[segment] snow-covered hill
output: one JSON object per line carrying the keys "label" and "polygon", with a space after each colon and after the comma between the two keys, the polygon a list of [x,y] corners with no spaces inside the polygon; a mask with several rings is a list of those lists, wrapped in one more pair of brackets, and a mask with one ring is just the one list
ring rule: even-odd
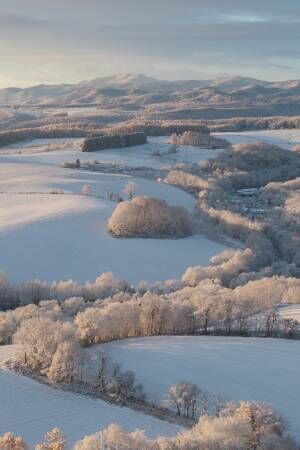
{"label": "snow-covered hill", "polygon": [[276,339],[217,337],[176,337],[157,337],[130,339],[113,342],[104,345],[105,350],[126,369],[134,370],[138,379],[143,383],[146,393],[160,400],[172,384],[185,380],[196,384],[203,389],[213,392],[224,394],[230,399],[239,400],[243,399],[264,401],[272,404],[288,419],[293,433],[299,438],[300,434],[299,414],[300,392],[299,388],[300,366],[300,342],[296,341]]}
{"label": "snow-covered hill", "polygon": [[[275,83],[244,77],[230,77],[205,80],[184,80],[174,81],[160,80],[140,74],[118,74],[110,76],[98,78],[76,84],[40,85],[23,89],[11,88],[0,90],[0,105],[24,105],[81,106],[96,105],[105,109],[109,108],[120,111],[130,111],[134,114],[139,109],[144,115],[147,113],[146,104],[150,119],[152,111],[164,113],[161,118],[217,118],[245,116],[295,115],[300,113],[299,104],[300,89],[298,80]],[[202,111],[194,111],[200,108]]]}
{"label": "snow-covered hill", "polygon": [[[0,414],[0,435],[10,431],[22,436],[31,448],[41,441],[46,433],[55,427],[59,427],[65,435],[70,446],[83,437],[94,433],[106,427],[111,423],[118,423],[130,432],[138,428],[144,429],[149,437],[164,435],[168,436],[175,435],[180,431],[180,427],[143,414],[124,407],[115,406],[96,399],[55,389],[19,375],[0,369],[0,399],[1,403]],[[2,349],[0,346],[0,359]]]}
{"label": "snow-covered hill", "polygon": [[[159,168],[172,165],[181,160],[194,161],[216,155],[217,151],[194,149],[185,146],[175,155],[168,158],[159,158],[153,155],[153,151],[158,148],[165,150],[169,146],[160,139],[153,139],[149,144],[131,149],[82,154],[72,140],[61,148],[62,140],[38,141],[4,149],[0,155],[0,271],[4,271],[12,281],[24,281],[37,278],[49,281],[71,278],[80,282],[92,281],[101,273],[111,271],[116,276],[135,284],[143,280],[151,282],[180,278],[188,266],[206,264],[211,257],[225,248],[223,244],[212,241],[203,236],[197,235],[178,240],[138,239],[115,239],[107,233],[106,224],[116,204],[105,199],[107,190],[124,196],[123,191],[129,180],[134,180],[137,185],[137,194],[157,197],[165,200],[171,205],[180,205],[192,211],[196,200],[190,195],[176,187],[150,180],[106,173],[97,173],[62,168],[64,161],[74,161],[77,157],[82,161],[100,161],[126,164],[130,166],[145,166]],[[85,184],[91,185],[93,196],[82,196],[81,192]],[[60,150],[47,152],[49,143],[52,150],[57,145]]]}

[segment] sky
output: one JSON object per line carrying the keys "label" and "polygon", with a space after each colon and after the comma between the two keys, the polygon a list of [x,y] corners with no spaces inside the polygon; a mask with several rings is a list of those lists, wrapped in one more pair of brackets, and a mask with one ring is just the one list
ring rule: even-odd
{"label": "sky", "polygon": [[205,79],[220,76],[240,75],[269,80],[280,80],[300,78],[300,0],[64,0],[0,0],[0,88],[12,86],[28,86],[37,84],[70,83],[118,73],[141,73],[163,79]]}

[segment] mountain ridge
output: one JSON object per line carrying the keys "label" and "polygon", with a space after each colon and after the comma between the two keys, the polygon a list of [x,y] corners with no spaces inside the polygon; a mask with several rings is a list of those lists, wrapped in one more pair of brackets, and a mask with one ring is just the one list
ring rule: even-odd
{"label": "mountain ridge", "polygon": [[156,112],[162,117],[173,116],[182,116],[187,111],[195,118],[198,110],[201,117],[205,116],[205,108],[217,110],[227,110],[221,114],[237,114],[239,109],[245,115],[249,110],[249,115],[290,115],[300,114],[300,80],[289,80],[281,82],[274,82],[239,76],[227,77],[222,77],[206,80],[181,80],[175,81],[161,80],[141,74],[117,74],[107,77],[101,77],[72,84],[67,83],[50,85],[42,84],[26,88],[8,88],[0,90],[0,106],[37,106],[42,107],[87,106],[92,105],[106,110],[115,109],[134,112],[139,111],[147,114]]}

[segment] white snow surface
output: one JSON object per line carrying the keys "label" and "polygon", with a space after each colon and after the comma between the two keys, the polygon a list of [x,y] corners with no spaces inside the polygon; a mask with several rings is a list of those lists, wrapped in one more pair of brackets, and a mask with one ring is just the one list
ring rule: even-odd
{"label": "white snow surface", "polygon": [[255,142],[260,141],[276,145],[289,150],[292,150],[294,146],[300,144],[300,129],[285,129],[283,130],[259,130],[255,131],[235,132],[214,133],[215,136],[220,137],[226,139],[233,144],[246,143],[251,143]]}
{"label": "white snow surface", "polygon": [[[83,139],[68,138],[38,139],[28,142],[21,142],[0,148],[0,155],[20,155],[41,154],[40,162],[50,164],[57,163],[62,164],[67,161],[73,162],[78,158],[83,162],[96,160],[105,163],[115,163],[135,167],[145,167],[157,169],[168,169],[178,163],[184,162],[189,163],[197,163],[210,158],[214,158],[223,150],[204,149],[191,146],[179,146],[176,154],[166,154],[170,146],[170,137],[149,137],[147,144],[126,148],[104,150],[100,151],[83,153],[80,149]],[[161,155],[156,157],[153,153],[159,149]],[[34,157],[34,161],[38,160]]]}
{"label": "white snow surface", "polygon": [[[77,149],[43,152],[38,145],[39,151],[20,154],[14,153],[0,155],[0,268],[12,281],[23,281],[37,278],[49,281],[71,278],[79,282],[92,281],[102,272],[112,271],[114,275],[134,283],[144,280],[152,282],[180,277],[189,265],[206,264],[210,257],[224,250],[225,246],[199,235],[177,240],[140,239],[114,239],[106,232],[106,223],[117,204],[105,200],[107,190],[121,194],[129,180],[134,180],[137,185],[137,195],[145,195],[162,198],[172,205],[180,205],[192,211],[195,205],[195,199],[187,193],[175,187],[154,181],[120,175],[87,172],[83,170],[66,169],[62,167],[64,161],[69,160],[73,161],[77,158],[94,161],[105,154],[111,161],[120,162],[118,156],[112,152],[81,153]],[[127,158],[126,165],[135,165],[145,156],[149,165],[155,163],[155,158],[139,147],[132,151],[125,150],[122,158]],[[93,196],[81,196],[82,187],[87,184],[91,185]],[[39,144],[54,144],[56,140],[42,140]],[[30,145],[25,143],[26,150],[32,150],[36,147],[34,142]]]}
{"label": "white snow surface", "polygon": [[176,435],[182,428],[174,424],[169,423],[130,409],[109,404],[98,399],[94,399],[81,395],[56,389],[12,372],[0,369],[0,399],[1,403],[0,414],[0,436],[9,431],[22,436],[32,450],[43,439],[44,435],[55,427],[59,427],[66,436],[70,448],[77,440],[101,430],[112,423],[118,423],[130,432],[138,428],[146,431],[147,436],[151,437]]}
{"label": "white snow surface", "polygon": [[171,385],[180,381],[188,381],[196,384],[201,388],[208,391],[222,394],[232,400],[257,400],[273,404],[287,419],[292,433],[299,439],[300,435],[299,407],[300,399],[299,379],[300,375],[300,341],[276,339],[221,337],[165,337],[135,338],[112,342],[104,345],[105,351],[115,360],[121,363],[123,368],[133,370],[139,380],[144,386],[145,392],[157,400],[161,399]]}

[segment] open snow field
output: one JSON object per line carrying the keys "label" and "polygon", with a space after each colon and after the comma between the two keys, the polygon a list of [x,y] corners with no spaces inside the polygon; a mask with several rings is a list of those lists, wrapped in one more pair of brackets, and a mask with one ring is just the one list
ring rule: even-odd
{"label": "open snow field", "polygon": [[[89,153],[80,152],[80,139],[46,139],[23,143],[0,150],[0,267],[12,280],[19,281],[37,278],[49,281],[72,278],[81,282],[94,279],[102,272],[109,271],[135,284],[143,280],[153,282],[180,277],[188,266],[206,264],[210,257],[224,250],[225,246],[199,235],[177,240],[133,239],[114,240],[106,231],[106,223],[116,204],[105,200],[106,192],[111,191],[121,194],[130,179],[137,184],[137,195],[146,195],[162,198],[172,205],[181,205],[192,211],[195,205],[195,199],[178,188],[154,181],[113,174],[90,173],[83,171],[62,168],[65,161],[75,161],[76,157],[83,161],[112,162],[134,167],[145,166],[159,169],[172,166],[179,162],[197,162],[218,155],[218,151],[181,146],[178,153],[160,157],[152,155],[155,148],[165,153],[169,147],[169,137],[150,138],[148,144],[132,148]],[[290,148],[300,140],[300,130],[281,130],[237,133],[221,133],[224,137],[235,142],[242,142],[260,139]],[[91,184],[93,194],[99,198],[80,195],[84,184]],[[64,193],[53,194],[56,190]]]}
{"label": "open snow field", "polygon": [[[66,150],[65,145],[61,150],[48,152],[40,151],[42,145],[64,145],[62,141],[53,139],[24,144],[27,153],[13,153],[0,155],[0,268],[12,281],[23,281],[36,278],[49,281],[72,278],[80,282],[94,279],[103,272],[111,271],[117,276],[136,284],[144,279],[150,282],[161,281],[172,278],[179,278],[189,265],[206,264],[210,257],[224,250],[225,246],[199,235],[177,240],[137,239],[114,239],[106,232],[106,223],[116,204],[105,199],[107,190],[124,195],[123,191],[128,181],[133,180],[137,185],[137,195],[146,195],[162,198],[172,205],[180,205],[192,211],[195,205],[195,198],[178,188],[154,181],[122,175],[95,173],[79,170],[66,169],[61,166],[66,160],[73,161],[78,157],[82,160],[102,160],[102,155],[107,154],[111,161],[119,163],[119,157],[110,151],[90,153],[80,153],[77,147]],[[132,153],[123,150],[127,165],[137,164],[144,154],[140,147]],[[81,196],[82,187],[87,184],[91,185],[93,196]],[[156,157],[149,155],[148,163],[154,166]]]}
{"label": "open snow field", "polygon": [[[221,244],[209,240],[204,237],[196,235],[183,239],[176,240],[166,239],[162,240],[154,239],[114,239],[106,231],[105,223],[114,206],[104,201],[99,201],[92,209],[50,218],[24,226],[0,233],[0,267],[8,276],[11,280],[22,281],[38,278],[44,280],[51,281],[71,278],[79,282],[92,281],[103,272],[112,271],[114,275],[133,283],[137,283],[143,280],[151,282],[173,278],[179,278],[189,265],[205,264],[211,256],[222,251],[225,247]],[[46,200],[41,198],[41,202]]]}
{"label": "open snow field", "polygon": [[286,129],[284,130],[263,130],[240,132],[236,132],[214,133],[214,135],[226,139],[230,142],[234,144],[245,143],[251,143],[259,141],[262,141],[267,143],[276,145],[289,150],[292,150],[294,146],[300,144],[300,129]]}
{"label": "open snow field", "polygon": [[[0,369],[0,435],[10,431],[22,436],[32,449],[37,443],[42,441],[45,433],[58,426],[63,431],[67,438],[70,446],[86,435],[92,434],[106,427],[111,423],[118,423],[130,432],[138,428],[144,429],[149,437],[156,437],[160,435],[171,436],[177,434],[181,429],[180,427],[129,409],[108,404],[98,399],[94,399],[84,396],[67,392],[44,385],[25,377]],[[7,346],[0,347],[0,359],[8,356]]]}
{"label": "open snow field", "polygon": [[161,399],[171,385],[177,382],[185,380],[196,384],[203,389],[224,395],[230,399],[238,400],[243,399],[264,401],[273,404],[288,420],[293,434],[300,439],[300,426],[299,415],[300,393],[299,385],[300,373],[300,342],[278,339],[215,337],[174,337],[165,337],[136,338],[112,342],[104,345],[104,349],[115,360],[121,363],[123,368],[133,370],[136,374],[137,378],[144,386],[145,392],[156,399]]}
{"label": "open snow field", "polygon": [[[105,163],[113,163],[135,167],[147,167],[157,169],[167,169],[178,163],[184,162],[191,163],[197,163],[207,159],[216,157],[223,150],[202,149],[191,146],[179,146],[176,154],[167,154],[170,145],[170,137],[149,137],[147,144],[133,147],[118,149],[112,149],[96,152],[84,153],[79,149],[84,139],[63,139],[59,138],[55,139],[37,139],[33,141],[17,143],[0,149],[0,155],[15,154],[29,155],[38,153],[42,155],[39,160],[43,163],[52,164],[62,164],[67,161],[74,161],[78,158],[83,162],[96,160]],[[158,150],[162,153],[156,157],[153,153]]]}

